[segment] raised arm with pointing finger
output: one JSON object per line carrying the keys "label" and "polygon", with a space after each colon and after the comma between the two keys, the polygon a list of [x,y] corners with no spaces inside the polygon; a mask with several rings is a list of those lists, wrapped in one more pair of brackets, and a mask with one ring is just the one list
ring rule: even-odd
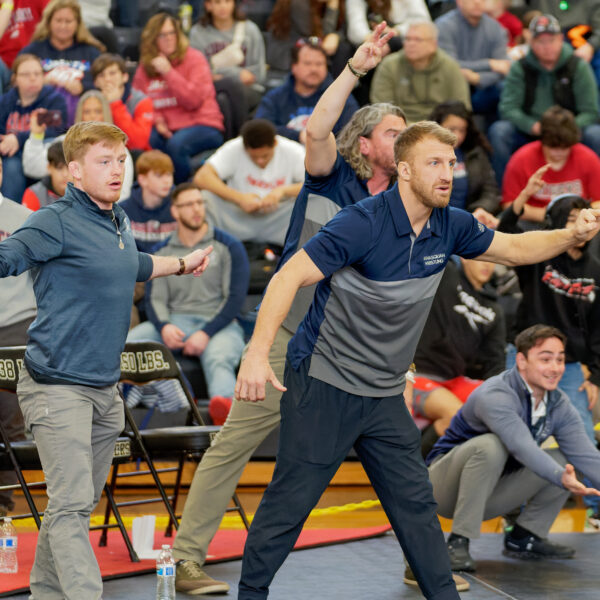
{"label": "raised arm with pointing finger", "polygon": [[328,174],[335,164],[337,153],[335,137],[332,131],[343,110],[347,99],[354,88],[358,77],[364,75],[370,70],[376,67],[382,60],[382,48],[394,34],[393,30],[385,33],[387,23],[383,22],[376,27],[368,40],[361,44],[342,72],[334,82],[328,87],[315,107],[307,123],[306,131],[307,135],[305,167],[308,173],[315,176]]}

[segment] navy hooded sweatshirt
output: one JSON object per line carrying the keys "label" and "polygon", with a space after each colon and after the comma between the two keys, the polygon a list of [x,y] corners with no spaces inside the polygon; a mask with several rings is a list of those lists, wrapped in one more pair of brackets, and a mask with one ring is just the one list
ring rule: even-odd
{"label": "navy hooded sweatshirt", "polygon": [[[270,120],[276,127],[277,133],[295,141],[299,141],[299,131],[305,129],[306,123],[322,95],[333,80],[329,73],[326,78],[318,89],[311,96],[302,96],[294,90],[295,82],[294,76],[290,74],[284,84],[268,92],[262,99],[257,109],[255,117]],[[337,134],[350,119],[359,106],[354,97],[350,95],[345,104],[343,111],[333,129],[333,133]]]}
{"label": "navy hooded sweatshirt", "polygon": [[156,209],[148,209],[143,205],[142,190],[139,183],[135,183],[132,188],[130,197],[120,202],[119,206],[125,211],[130,221],[134,239],[139,250],[143,252],[151,252],[164,245],[175,230],[177,225],[171,213],[170,196],[163,198],[161,204]]}
{"label": "navy hooded sweatshirt", "polygon": [[48,127],[45,134],[46,138],[51,139],[63,134],[67,128],[67,108],[64,98],[51,85],[44,85],[36,100],[31,104],[23,106],[17,89],[13,88],[0,98],[0,134],[14,133],[18,138],[20,150],[30,135],[30,116],[33,111],[40,108],[51,110],[60,110],[62,117],[62,126],[57,128]]}

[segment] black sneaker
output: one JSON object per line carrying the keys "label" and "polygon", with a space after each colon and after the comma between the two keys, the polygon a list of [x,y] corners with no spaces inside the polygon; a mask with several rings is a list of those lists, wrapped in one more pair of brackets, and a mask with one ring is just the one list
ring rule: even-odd
{"label": "black sneaker", "polygon": [[545,558],[552,559],[563,559],[572,558],[575,553],[575,549],[570,547],[553,543],[534,534],[531,534],[521,539],[514,538],[509,531],[505,534],[504,543],[505,549],[503,553],[508,556],[523,559],[541,559]]}
{"label": "black sneaker", "polygon": [[459,571],[474,572],[476,569],[475,562],[469,553],[469,539],[462,536],[451,535],[448,539],[447,546],[451,564],[451,569],[454,571]]}

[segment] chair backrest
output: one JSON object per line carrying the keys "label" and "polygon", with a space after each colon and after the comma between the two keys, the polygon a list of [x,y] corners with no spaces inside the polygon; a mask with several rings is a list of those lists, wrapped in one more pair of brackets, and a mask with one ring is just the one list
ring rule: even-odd
{"label": "chair backrest", "polygon": [[121,372],[120,381],[140,385],[162,379],[178,379],[180,375],[180,369],[171,351],[164,345],[157,342],[146,341],[127,343],[121,355]]}
{"label": "chair backrest", "polygon": [[121,355],[121,371],[120,382],[136,385],[143,385],[157,380],[172,379],[179,381],[187,399],[190,409],[195,421],[200,425],[205,424],[185,381],[180,367],[169,348],[158,342],[145,341],[127,343]]}
{"label": "chair backrest", "polygon": [[16,391],[20,371],[24,364],[25,346],[14,346],[12,347],[0,347],[0,390],[8,391],[15,393]]}

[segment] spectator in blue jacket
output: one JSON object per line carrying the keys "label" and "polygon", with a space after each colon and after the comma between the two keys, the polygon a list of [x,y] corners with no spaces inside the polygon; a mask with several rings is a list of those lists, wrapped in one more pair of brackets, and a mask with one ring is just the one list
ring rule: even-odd
{"label": "spectator in blue jacket", "polygon": [[[292,59],[291,72],[284,84],[270,91],[261,99],[255,117],[269,120],[275,125],[278,134],[303,144],[306,144],[306,124],[315,106],[328,86],[333,82],[327,70],[327,55],[318,38],[300,39],[293,48],[291,53]],[[359,107],[357,102],[351,94],[346,102],[342,113],[333,129],[334,134],[338,133]]]}
{"label": "spectator in blue jacket", "polygon": [[[545,537],[569,494],[600,496],[600,454],[586,434],[581,416],[558,386],[565,369],[565,335],[555,327],[537,324],[522,331],[515,339],[517,351],[515,367],[487,380],[471,394],[427,457],[430,477],[439,514],[454,521],[447,544],[453,570],[475,571],[475,563],[469,552],[469,540],[479,537],[482,520],[500,516],[517,509],[520,513],[513,528],[504,535],[505,552],[518,558],[571,558],[575,549],[548,541]],[[558,443],[558,449],[544,450],[540,446],[551,435]],[[588,488],[576,478],[575,469],[587,476],[596,488]]]}
{"label": "spectator in blue jacket", "polygon": [[103,44],[93,37],[83,22],[81,15],[81,9],[77,0],[52,0],[45,9],[32,37],[32,42],[22,50],[22,53],[31,53],[41,58],[45,74],[45,82],[57,88],[67,102],[68,116],[68,125],[73,124],[78,100],[82,93],[94,87],[91,72],[91,63],[106,49]]}
{"label": "spectator in blue jacket", "polygon": [[232,236],[214,227],[207,218],[202,193],[195,184],[188,182],[178,185],[171,194],[171,210],[178,227],[165,246],[155,254],[162,256],[183,255],[194,249],[210,244],[213,248],[210,263],[202,278],[166,278],[146,285],[146,312],[150,321],[140,324],[129,332],[128,341],[152,340],[163,343],[171,349],[199,359],[202,365],[210,397],[232,398],[235,386],[236,371],[244,346],[243,330],[235,319],[241,310],[247,293],[249,278],[249,263],[243,244]]}
{"label": "spectator in blue jacket", "polygon": [[175,230],[177,226],[171,210],[171,204],[170,193],[173,186],[174,176],[174,166],[170,156],[159,150],[151,150],[141,154],[136,161],[137,181],[132,187],[130,196],[119,203],[129,218],[133,235],[139,250],[145,252],[150,252],[158,246],[163,246]]}
{"label": "spectator in blue jacket", "polygon": [[39,116],[50,111],[49,116],[53,116],[52,120],[42,126],[48,138],[53,138],[63,133],[65,129],[67,115],[65,101],[52,87],[44,84],[42,65],[36,56],[29,54],[21,54],[15,59],[12,69],[12,79],[14,87],[0,98],[0,155],[2,159],[4,175],[1,191],[7,197],[20,203],[27,184],[22,164],[22,153],[23,147],[30,134],[30,120],[33,113]]}

